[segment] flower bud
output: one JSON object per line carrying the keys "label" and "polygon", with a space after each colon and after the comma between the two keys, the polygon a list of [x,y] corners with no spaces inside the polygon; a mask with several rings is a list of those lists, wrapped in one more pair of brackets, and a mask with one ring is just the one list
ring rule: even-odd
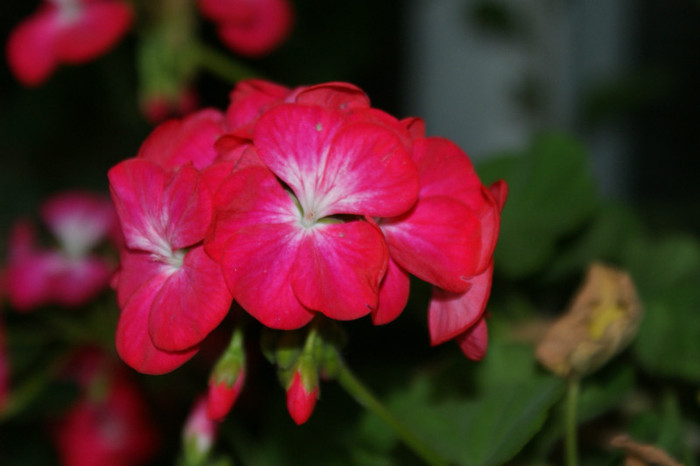
{"label": "flower bud", "polygon": [[304,378],[298,369],[294,374],[292,381],[287,390],[287,408],[292,418],[297,425],[301,425],[308,420],[312,413],[319,395],[319,390],[318,383],[314,380],[309,383],[304,384]]}
{"label": "flower bud", "polygon": [[598,264],[591,264],[586,279],[566,313],[552,325],[536,350],[537,359],[546,367],[557,375],[564,377],[579,377],[592,372],[599,368],[628,345],[636,333],[642,314],[641,305],[631,278],[626,272]]}
{"label": "flower bud", "polygon": [[229,413],[238,397],[245,381],[245,370],[241,369],[234,378],[234,382],[230,383],[228,378],[218,381],[213,376],[209,382],[209,388],[207,398],[207,416],[212,420],[221,421]]}
{"label": "flower bud", "polygon": [[207,414],[207,401],[206,397],[200,397],[196,402],[186,422],[183,432],[184,447],[185,451],[186,464],[203,464],[210,453],[217,434],[218,424],[210,419]]}
{"label": "flower bud", "polygon": [[242,330],[240,327],[235,330],[228,347],[215,366],[210,377],[207,398],[207,416],[212,420],[221,421],[232,408],[244,384],[246,372],[245,367],[245,354],[243,346]]}

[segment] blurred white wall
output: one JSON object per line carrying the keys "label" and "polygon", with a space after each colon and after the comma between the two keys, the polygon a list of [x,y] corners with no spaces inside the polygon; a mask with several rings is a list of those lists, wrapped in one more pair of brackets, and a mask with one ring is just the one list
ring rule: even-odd
{"label": "blurred white wall", "polygon": [[[627,190],[628,145],[621,128],[611,125],[583,133],[576,130],[582,96],[592,85],[623,74],[631,59],[633,9],[630,0],[533,0],[525,2],[502,2],[515,21],[517,33],[504,36],[486,31],[470,19],[469,11],[478,2],[474,0],[410,0],[404,25],[405,61],[404,110],[411,115],[421,115],[426,121],[428,134],[448,137],[456,142],[475,160],[501,150],[525,147],[533,133],[539,129],[557,129],[572,132],[582,137],[590,151],[594,171],[605,194],[622,198]],[[529,83],[531,88],[542,92],[536,111],[528,111],[517,97]]]}

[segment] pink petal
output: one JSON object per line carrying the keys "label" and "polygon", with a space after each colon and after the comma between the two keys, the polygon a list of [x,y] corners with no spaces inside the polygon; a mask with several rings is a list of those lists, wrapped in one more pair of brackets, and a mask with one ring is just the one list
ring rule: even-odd
{"label": "pink petal", "polygon": [[51,302],[70,307],[77,307],[87,304],[108,287],[113,270],[113,266],[101,258],[97,257],[88,257],[77,260],[59,255],[58,261],[54,266],[51,276]]}
{"label": "pink petal", "polygon": [[306,231],[300,241],[299,252],[291,272],[292,287],[300,302],[307,308],[319,311],[331,318],[342,320],[356,319],[368,314],[377,307],[379,286],[387,267],[388,255],[387,247],[382,235],[375,227],[363,221],[358,220],[345,223],[318,225]]}
{"label": "pink petal", "polygon": [[[254,124],[262,114],[273,106],[282,102],[285,96],[289,93],[289,89],[283,86],[268,81],[257,79],[248,79],[237,83],[230,95],[231,102],[226,112],[226,119],[230,130],[237,130],[243,135],[252,136]],[[217,3],[221,0],[214,0],[208,3]]]}
{"label": "pink petal", "polygon": [[369,108],[370,104],[369,98],[364,91],[358,87],[349,83],[339,82],[331,82],[300,88],[294,91],[293,102],[302,104],[315,105],[335,110],[346,111],[359,108]]}
{"label": "pink petal", "polygon": [[217,110],[211,109],[203,109],[180,120],[170,120],[159,125],[146,139],[139,150],[137,157],[152,160],[167,169],[177,168],[191,162],[199,170],[211,165],[218,155],[214,146],[216,141],[224,132],[225,123],[223,114]]}
{"label": "pink petal", "polygon": [[481,225],[474,212],[462,203],[452,198],[441,196],[435,196],[420,199],[415,208],[403,216],[384,220],[381,224],[387,238],[392,258],[408,272],[432,284],[454,292],[464,292],[469,286],[465,280],[477,271],[481,241]]}
{"label": "pink petal", "polygon": [[84,255],[108,236],[115,226],[117,220],[115,210],[109,198],[93,193],[77,191],[69,191],[55,195],[42,205],[41,216],[62,245],[64,250],[74,257]]}
{"label": "pink petal", "polygon": [[292,289],[290,281],[290,272],[297,254],[300,233],[294,226],[282,224],[265,224],[246,227],[233,234],[224,254],[222,264],[226,280],[236,301],[247,311],[267,327],[288,330],[299,328],[307,324],[312,318],[314,314],[299,303]]}
{"label": "pink petal", "polygon": [[488,343],[488,335],[486,321],[484,317],[482,316],[477,323],[456,338],[456,340],[465,356],[470,359],[476,361],[482,360],[486,354]]}
{"label": "pink petal", "polygon": [[272,109],[261,118],[256,128],[254,141],[261,159],[270,169],[293,189],[305,212],[317,218],[340,213],[379,216],[391,216],[403,213],[415,203],[418,189],[418,179],[414,165],[394,134],[378,125],[366,123],[345,124],[346,120],[340,113],[319,107],[309,107],[287,104]]}
{"label": "pink petal", "polygon": [[267,54],[284,42],[290,34],[293,21],[293,13],[289,0],[259,0],[253,3],[254,9],[252,17],[245,21],[226,20],[218,23],[218,34],[223,43],[239,54],[251,57],[257,57]]}
{"label": "pink petal", "polygon": [[199,172],[190,165],[184,166],[170,176],[166,175],[163,169],[154,163],[144,159],[129,159],[113,167],[108,173],[112,197],[120,219],[127,246],[131,248],[155,253],[164,257],[170,256],[173,250],[193,245],[202,240],[209,224],[213,209],[210,192],[199,182]]}
{"label": "pink petal", "polygon": [[188,164],[180,168],[175,174],[163,193],[163,204],[161,212],[165,213],[167,220],[164,227],[166,237],[173,250],[188,247],[202,241],[208,229],[213,213],[213,204],[212,195],[209,190],[200,180],[200,174],[192,165]]}
{"label": "pink petal", "polygon": [[182,365],[198,352],[197,347],[177,352],[169,352],[158,349],[153,343],[149,334],[149,316],[154,299],[168,278],[168,273],[159,273],[154,276],[134,293],[122,309],[116,332],[116,348],[121,358],[130,366],[140,372],[154,375],[167,373]]}
{"label": "pink petal", "polygon": [[390,258],[388,262],[388,267],[380,288],[378,306],[372,313],[372,318],[374,325],[382,325],[390,322],[396,319],[403,311],[408,301],[410,289],[410,279],[408,274],[402,269]]}
{"label": "pink petal", "polygon": [[499,210],[503,211],[502,210],[505,204],[507,198],[508,192],[508,186],[504,180],[500,180],[493,183],[489,188],[490,193],[492,194],[498,205]]}
{"label": "pink petal", "polygon": [[154,345],[164,351],[180,351],[197,345],[220,323],[227,314],[232,301],[231,295],[224,281],[220,267],[205,254],[203,248],[199,246],[187,252],[181,267],[170,275],[153,301],[149,322],[149,333]]}
{"label": "pink petal", "polygon": [[310,321],[314,314],[302,306],[295,296],[291,286],[289,275],[296,256],[302,233],[298,224],[298,211],[293,201],[268,169],[261,167],[251,167],[234,173],[225,181],[217,192],[216,201],[219,206],[215,221],[205,241],[205,249],[210,256],[221,263],[225,278],[234,298],[242,307],[268,327],[282,329],[292,329],[301,327]]}
{"label": "pink petal", "polygon": [[426,131],[425,122],[421,118],[415,117],[409,117],[404,119],[400,122],[408,131],[412,139],[424,138]]}
{"label": "pink petal", "polygon": [[19,311],[28,311],[47,304],[51,301],[52,291],[51,278],[57,262],[60,258],[58,254],[46,252],[38,252],[28,255],[23,255],[10,261],[6,269],[7,293],[10,304]]}
{"label": "pink petal", "polygon": [[120,308],[123,308],[134,293],[143,285],[149,283],[154,276],[163,273],[163,268],[167,266],[161,262],[156,261],[151,253],[138,251],[133,251],[125,248],[120,251],[120,265],[119,278],[117,284],[117,301]]}
{"label": "pink petal", "polygon": [[492,263],[485,271],[469,280],[471,287],[464,293],[459,294],[450,292],[434,287],[428,314],[431,345],[437,345],[456,337],[474,324],[483,314],[490,293],[493,269]]}
{"label": "pink petal", "polygon": [[464,152],[453,142],[443,138],[432,137],[428,138],[420,138],[414,142],[414,150],[413,157],[419,172],[420,180],[420,197],[435,196],[449,196],[461,201],[478,212],[482,198],[480,194],[482,185],[474,170],[472,163]]}
{"label": "pink petal", "polygon": [[120,1],[95,1],[84,4],[78,18],[68,24],[62,24],[56,39],[56,54],[61,62],[75,64],[87,62],[105,53],[116,44],[128,31],[131,26],[133,18],[132,10],[128,4]]}
{"label": "pink petal", "polygon": [[9,36],[6,49],[8,64],[16,78],[23,84],[27,86],[37,86],[45,81],[57,66],[58,60],[54,52],[54,44],[58,26],[54,7],[41,7],[38,12],[18,24]]}
{"label": "pink petal", "polygon": [[247,226],[265,223],[281,223],[296,224],[299,216],[298,210],[290,196],[283,189],[272,173],[263,166],[253,166],[240,170],[231,172],[227,178],[223,180],[214,198],[216,209],[215,217],[205,239],[204,246],[207,253],[217,262],[221,262],[224,248],[231,236],[241,229]]}
{"label": "pink petal", "polygon": [[111,168],[108,173],[112,198],[119,217],[126,244],[129,248],[167,255],[171,252],[170,245],[165,241],[163,227],[161,219],[161,206],[167,179],[165,171],[153,162],[142,159],[128,159]]}

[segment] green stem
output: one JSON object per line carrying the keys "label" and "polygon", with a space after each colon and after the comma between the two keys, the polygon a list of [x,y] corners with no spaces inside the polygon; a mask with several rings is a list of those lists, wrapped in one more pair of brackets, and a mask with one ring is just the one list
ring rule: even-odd
{"label": "green stem", "polygon": [[578,462],[577,443],[577,411],[578,397],[580,385],[580,380],[576,377],[571,377],[568,381],[565,412],[565,436],[566,466],[577,466]]}
{"label": "green stem", "polygon": [[201,67],[222,79],[228,81],[233,84],[243,79],[256,77],[260,77],[260,74],[247,67],[229,56],[200,42],[193,44],[194,52]]}
{"label": "green stem", "polygon": [[393,415],[357,378],[342,361],[339,365],[339,369],[337,380],[342,387],[361,405],[373,413],[393,429],[403,442],[408,447],[418,456],[424,460],[428,465],[448,465],[447,461],[443,458],[429,446],[419,439],[398,420]]}

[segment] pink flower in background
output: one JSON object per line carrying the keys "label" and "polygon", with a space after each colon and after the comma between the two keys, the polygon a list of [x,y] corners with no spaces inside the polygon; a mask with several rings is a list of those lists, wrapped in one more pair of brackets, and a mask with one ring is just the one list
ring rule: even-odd
{"label": "pink flower in background", "polygon": [[19,81],[28,86],[36,86],[45,81],[59,64],[80,64],[91,60],[106,52],[121,39],[131,26],[132,20],[132,11],[128,3],[117,0],[46,0],[34,14],[19,24],[10,34],[7,45],[7,57],[9,66]]}
{"label": "pink flower in background", "polygon": [[207,396],[201,396],[195,402],[191,410],[183,429],[183,437],[186,457],[192,460],[193,464],[204,464],[203,459],[207,457],[211,451],[218,433],[219,423],[211,419],[207,414]]}
{"label": "pink flower in background", "polygon": [[203,15],[216,23],[218,35],[224,44],[234,51],[242,55],[253,57],[265,55],[273,50],[286,40],[290,33],[293,22],[293,13],[291,5],[288,0],[199,0],[198,4]]}
{"label": "pink flower in background", "polygon": [[115,239],[116,215],[109,199],[96,194],[75,191],[58,194],[47,201],[41,209],[41,215],[58,244],[56,248],[44,248],[37,245],[36,234],[32,225],[26,222],[19,222],[14,226],[8,246],[7,283],[7,293],[11,305],[18,310],[25,311],[49,304],[56,304],[71,307],[83,306],[107,287],[114,267],[111,261],[92,252],[96,247],[110,238]]}
{"label": "pink flower in background", "polygon": [[181,117],[195,111],[199,105],[199,97],[194,88],[187,87],[182,89],[178,95],[170,96],[172,95],[153,93],[140,99],[140,104],[141,112],[149,123],[156,124],[166,121],[167,119]]}
{"label": "pink flower in background", "polygon": [[367,315],[377,304],[378,288],[386,270],[388,257],[386,244],[379,230],[366,216],[392,216],[405,212],[415,203],[418,186],[417,172],[409,155],[393,132],[373,122],[358,121],[349,114],[318,105],[284,104],[265,112],[256,125],[253,140],[260,160],[267,166],[254,166],[233,172],[222,184],[215,198],[217,209],[215,221],[205,242],[205,247],[210,256],[221,263],[227,283],[238,303],[267,327],[282,329],[297,329],[309,322],[316,311],[335,319],[348,320]]}
{"label": "pink flower in background", "polygon": [[158,435],[149,416],[145,399],[139,389],[119,365],[98,351],[86,351],[78,354],[71,362],[66,375],[79,384],[80,394],[78,400],[54,426],[53,435],[61,463],[67,466],[90,466],[95,465],[126,466],[146,464],[157,450]]}

